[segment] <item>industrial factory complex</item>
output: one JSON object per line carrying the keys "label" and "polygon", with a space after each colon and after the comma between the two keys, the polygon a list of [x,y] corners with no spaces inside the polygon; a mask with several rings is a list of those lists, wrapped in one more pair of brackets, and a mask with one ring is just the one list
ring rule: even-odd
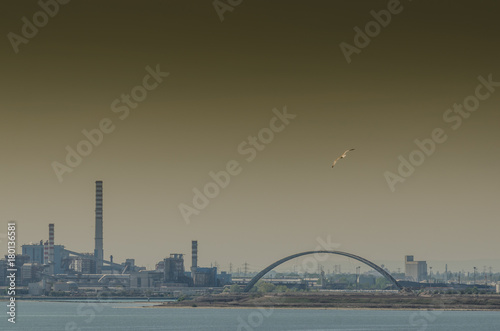
{"label": "industrial factory complex", "polygon": [[[51,291],[73,291],[77,289],[96,289],[112,287],[135,289],[160,289],[206,288],[221,287],[231,282],[231,276],[224,272],[218,273],[217,267],[198,267],[198,241],[192,241],[192,253],[191,268],[186,270],[184,263],[184,255],[176,253],[172,254],[157,263],[154,270],[148,270],[144,267],[137,266],[134,259],[127,259],[122,263],[115,263],[111,254],[109,260],[105,260],[103,246],[103,181],[96,181],[95,235],[95,248],[93,253],[72,251],[64,246],[55,244],[55,224],[48,224],[48,240],[22,245],[22,254],[18,254],[15,259],[17,274],[18,285],[26,286],[32,295],[41,295]],[[0,286],[5,286],[7,281],[8,258],[0,260]]]}
{"label": "industrial factory complex", "polygon": [[[164,293],[168,294],[211,291],[221,291],[239,286],[243,290],[247,291],[259,280],[280,264],[298,256],[315,253],[315,251],[296,254],[280,260],[258,273],[248,274],[245,266],[244,278],[239,271],[237,277],[232,277],[231,272],[220,272],[217,267],[198,267],[198,241],[192,240],[191,265],[189,269],[185,267],[184,254],[173,253],[156,263],[154,270],[149,270],[136,264],[134,259],[126,259],[121,263],[114,262],[112,254],[107,261],[104,254],[103,219],[103,181],[96,181],[95,218],[95,243],[94,252],[76,252],[56,243],[55,235],[56,231],[55,224],[48,224],[48,239],[34,243],[24,244],[15,256],[15,266],[11,262],[14,258],[6,256],[0,262],[0,287],[7,287],[9,271],[15,270],[17,285],[24,288],[24,293],[34,296],[46,295],[50,293],[68,293],[97,292],[105,290],[126,291],[136,293]],[[474,274],[450,273],[446,265],[446,272],[441,277],[433,276],[427,272],[427,263],[423,261],[415,261],[412,255],[405,256],[405,273],[397,275],[398,281],[384,268],[356,255],[337,251],[322,251],[329,253],[347,256],[365,264],[375,269],[363,275],[358,273],[358,267],[355,275],[341,274],[339,265],[335,272],[326,274],[318,264],[317,276],[312,276],[305,272],[301,275],[293,273],[272,278],[265,278],[265,282],[278,286],[305,289],[312,287],[327,290],[335,290],[371,288],[376,287],[376,277],[385,277],[389,283],[377,283],[383,285],[377,289],[421,289],[427,287],[447,289],[463,289],[468,286],[489,291],[500,291],[499,275],[493,276],[490,269],[490,276],[485,272],[478,276],[474,267]],[[477,280],[484,278],[484,283],[475,282],[477,275]]]}

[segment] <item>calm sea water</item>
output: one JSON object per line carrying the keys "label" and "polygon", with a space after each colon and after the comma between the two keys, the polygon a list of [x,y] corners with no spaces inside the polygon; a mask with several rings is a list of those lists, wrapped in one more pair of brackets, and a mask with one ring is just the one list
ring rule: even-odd
{"label": "calm sea water", "polygon": [[[0,330],[63,331],[126,330],[210,330],[216,331],[237,330],[243,331],[258,330],[328,331],[339,330],[364,331],[372,330],[389,331],[395,330],[456,331],[466,330],[483,331],[500,330],[500,312],[448,311],[410,311],[362,310],[300,309],[276,309],[272,310],[252,309],[214,309],[192,308],[141,308],[145,303],[121,302],[106,303],[76,302],[24,302],[17,303],[17,316],[15,325],[7,322],[7,317],[5,313],[0,321]],[[3,300],[2,305],[7,304]]]}

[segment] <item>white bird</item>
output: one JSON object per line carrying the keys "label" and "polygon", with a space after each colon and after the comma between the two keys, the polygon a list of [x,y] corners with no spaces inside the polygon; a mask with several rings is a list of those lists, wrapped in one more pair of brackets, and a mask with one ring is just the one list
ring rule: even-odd
{"label": "white bird", "polygon": [[349,149],[347,150],[333,162],[332,168],[334,167],[338,160],[345,158],[347,153],[350,151],[356,150],[354,149]]}

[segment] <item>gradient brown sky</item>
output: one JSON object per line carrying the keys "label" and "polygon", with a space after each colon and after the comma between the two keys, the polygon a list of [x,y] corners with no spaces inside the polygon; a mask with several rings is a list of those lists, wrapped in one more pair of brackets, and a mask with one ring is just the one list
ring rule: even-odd
{"label": "gradient brown sky", "polygon": [[[362,28],[372,19],[369,11],[387,9],[387,1],[244,1],[220,21],[210,1],[178,1],[73,1],[60,7],[58,14],[15,54],[7,37],[8,32],[21,33],[23,15],[30,19],[40,8],[36,1],[3,2],[0,13],[3,38],[1,49],[0,156],[0,214],[3,221],[18,220],[18,244],[48,239],[48,222],[56,223],[56,242],[76,251],[94,251],[94,181],[104,180],[104,254],[120,262],[129,257],[149,267],[170,253],[190,253],[190,240],[199,239],[201,265],[216,261],[226,269],[229,262],[264,266],[288,254],[316,248],[318,237],[330,236],[344,250],[373,260],[402,262],[405,253],[430,261],[488,260],[500,272],[499,249],[500,87],[455,131],[442,119],[444,111],[474,92],[480,75],[500,81],[500,38],[499,4],[492,1],[401,1],[403,9],[348,65],[339,47],[340,42],[353,43],[355,25]],[[241,162],[243,172],[187,226],[183,220],[177,205],[191,202],[193,188],[202,188],[210,179],[208,172],[222,170],[232,158]],[[74,146],[84,138],[80,131],[96,128],[101,118],[110,118],[117,128],[60,184],[50,164],[54,161],[64,162],[66,145]],[[397,172],[399,154],[406,157],[416,147],[412,140],[428,138],[434,128],[443,128],[449,137],[407,180],[391,192],[383,176],[385,171]],[[238,144],[268,125],[273,109],[286,107],[296,118],[249,164],[237,151]],[[110,107],[111,102],[142,82],[146,66],[157,66],[171,74],[122,122]],[[357,149],[332,170],[331,161],[349,147]]]}

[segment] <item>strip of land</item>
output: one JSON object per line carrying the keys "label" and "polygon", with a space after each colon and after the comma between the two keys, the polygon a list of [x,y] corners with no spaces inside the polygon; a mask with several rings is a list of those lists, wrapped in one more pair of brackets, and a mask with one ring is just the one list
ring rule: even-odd
{"label": "strip of land", "polygon": [[419,295],[411,294],[353,293],[293,293],[259,294],[251,293],[249,294],[223,294],[180,299],[173,302],[166,302],[152,307],[168,307],[231,308],[254,308],[258,307],[267,308],[312,308],[321,309],[325,308],[336,309],[418,309],[461,310],[492,310],[500,311],[500,295],[487,294],[483,295],[439,295],[423,294]]}

